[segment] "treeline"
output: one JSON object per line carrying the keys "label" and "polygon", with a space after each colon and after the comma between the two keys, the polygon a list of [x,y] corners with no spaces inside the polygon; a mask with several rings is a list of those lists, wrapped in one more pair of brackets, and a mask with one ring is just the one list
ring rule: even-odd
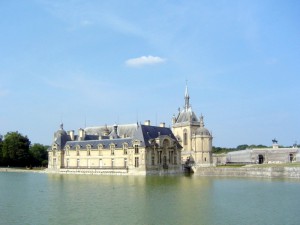
{"label": "treeline", "polygon": [[46,167],[48,163],[48,154],[47,152],[48,146],[40,144],[35,144],[31,145],[31,143],[27,136],[24,136],[18,132],[8,132],[4,137],[0,136],[0,166],[9,167],[7,166],[16,167]]}
{"label": "treeline", "polygon": [[217,147],[213,146],[212,148],[212,152],[215,153],[225,153],[233,151],[243,150],[247,149],[258,148],[266,148],[269,146],[261,145],[262,144],[258,145],[252,145],[242,144],[244,145],[239,145],[235,148],[231,148]]}

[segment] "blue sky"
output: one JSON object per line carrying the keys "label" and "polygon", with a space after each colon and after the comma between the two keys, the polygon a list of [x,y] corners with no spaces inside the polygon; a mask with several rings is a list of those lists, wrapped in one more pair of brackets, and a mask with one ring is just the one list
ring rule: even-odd
{"label": "blue sky", "polygon": [[94,1],[84,0],[64,1],[30,0],[26,1],[4,0],[0,2],[0,134],[12,131],[18,131],[27,136],[34,143],[51,144],[53,135],[62,120],[66,130],[77,129],[81,127],[118,123],[122,124],[140,122],[150,119],[154,125],[164,121],[170,126],[172,116],[184,103],[184,88],[187,79],[192,106],[197,115],[203,114],[206,127],[213,133],[215,146],[232,147],[242,144],[260,144],[271,145],[272,138],[277,138],[280,145],[291,145],[296,141],[300,143],[299,125],[300,97],[300,3],[296,0],[285,1],[281,0],[217,1],[206,0],[198,1]]}

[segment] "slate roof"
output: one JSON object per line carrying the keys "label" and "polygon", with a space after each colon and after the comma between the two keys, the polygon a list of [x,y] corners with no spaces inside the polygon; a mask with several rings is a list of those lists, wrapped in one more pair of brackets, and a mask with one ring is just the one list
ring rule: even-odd
{"label": "slate roof", "polygon": [[[176,139],[170,128],[164,127],[134,124],[130,124],[128,125],[119,125],[117,128],[117,133],[114,131],[113,126],[89,127],[83,130],[86,132],[84,140],[78,140],[78,138],[72,141],[69,135],[65,132],[55,132],[59,134],[55,141],[59,145],[59,149],[64,149],[65,145],[69,145],[71,149],[75,149],[77,144],[82,148],[86,148],[87,145],[91,145],[93,149],[100,144],[102,144],[104,149],[109,148],[109,144],[115,144],[118,148],[126,143],[130,146],[132,146],[136,140],[140,141],[140,147],[147,147],[151,146],[151,140],[159,137],[164,135],[176,140]],[[110,135],[103,138],[101,134],[103,130],[108,128],[110,131]],[[177,141],[178,147],[181,147],[178,142]]]}
{"label": "slate roof", "polygon": [[194,112],[193,112],[191,107],[187,108],[189,109],[185,109],[181,110],[181,111],[178,115],[176,119],[176,123],[179,123],[190,122],[188,121],[193,122],[199,122],[199,120]]}

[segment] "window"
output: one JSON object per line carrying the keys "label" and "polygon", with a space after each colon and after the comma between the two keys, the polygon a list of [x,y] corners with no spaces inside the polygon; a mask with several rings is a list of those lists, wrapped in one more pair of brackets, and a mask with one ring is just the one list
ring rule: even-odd
{"label": "window", "polygon": [[151,165],[155,165],[155,157],[156,156],[152,155],[151,160]]}
{"label": "window", "polygon": [[102,154],[103,145],[101,144],[99,144],[98,147],[99,156],[103,155]]}
{"label": "window", "polygon": [[87,149],[87,156],[90,156],[91,154],[90,150],[91,152],[91,145],[87,145],[86,147]]}
{"label": "window", "polygon": [[134,145],[135,153],[135,154],[139,154],[139,145]]}
{"label": "window", "polygon": [[80,167],[80,159],[77,159],[77,167]]}
{"label": "window", "polygon": [[78,145],[76,145],[76,155],[79,156],[80,154],[80,146]]}
{"label": "window", "polygon": [[129,144],[125,143],[123,145],[123,154],[126,155],[127,155],[128,145]]}
{"label": "window", "polygon": [[127,158],[125,158],[124,161],[124,167],[127,168]]}
{"label": "window", "polygon": [[162,151],[158,151],[158,164],[161,164],[162,160],[162,157],[161,159],[162,155]]}
{"label": "window", "polygon": [[187,135],[187,131],[186,128],[183,132],[183,145],[187,145],[187,139],[188,139]]}
{"label": "window", "polygon": [[56,156],[56,152],[57,151],[53,150],[53,156]]}
{"label": "window", "polygon": [[66,144],[65,151],[66,156],[69,156],[69,153],[70,147],[71,146],[67,145]]}
{"label": "window", "polygon": [[113,144],[110,145],[111,155],[114,155],[115,147],[115,145]]}
{"label": "window", "polygon": [[69,165],[69,159],[67,159],[66,164],[67,164],[66,166],[68,169]]}
{"label": "window", "polygon": [[102,159],[99,159],[99,167],[102,168],[103,164]]}
{"label": "window", "polygon": [[135,157],[135,167],[139,167],[139,157]]}
{"label": "window", "polygon": [[114,167],[114,159],[111,159],[111,167]]}
{"label": "window", "polygon": [[155,153],[153,149],[151,152],[151,165],[155,165]]}
{"label": "window", "polygon": [[174,153],[173,151],[169,151],[169,163],[172,164],[173,164],[173,160],[172,162]]}
{"label": "window", "polygon": [[177,165],[177,156],[175,154],[174,159],[174,164]]}

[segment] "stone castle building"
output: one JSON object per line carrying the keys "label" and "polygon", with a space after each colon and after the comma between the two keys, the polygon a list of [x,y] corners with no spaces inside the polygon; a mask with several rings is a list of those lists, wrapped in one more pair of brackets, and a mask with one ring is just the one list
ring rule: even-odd
{"label": "stone castle building", "polygon": [[78,135],[74,135],[74,131],[65,132],[62,124],[60,128],[54,135],[54,141],[49,152],[49,162],[48,169],[64,173],[102,173],[137,174],[160,173],[173,173],[180,172],[181,168],[181,147],[172,132],[170,128],[165,127],[164,122],[159,126],[151,126],[150,121],[146,121],[144,125],[138,124],[119,125],[110,126],[90,127],[83,129],[79,129]]}
{"label": "stone castle building", "polygon": [[197,167],[206,166],[210,166],[212,163],[212,140],[213,138],[210,132],[205,128],[204,124],[204,120],[202,115],[198,118],[192,109],[190,102],[190,98],[187,86],[186,87],[185,94],[184,98],[185,102],[183,109],[179,110],[177,117],[174,114],[172,121],[172,130],[175,136],[183,148],[181,152],[183,162],[192,166],[196,169]]}
{"label": "stone castle building", "polygon": [[212,164],[212,137],[210,133],[204,126],[203,115],[198,119],[193,111],[189,102],[190,97],[186,86],[185,97],[185,105],[183,109],[179,111],[178,115],[173,117],[172,122],[172,129],[165,126],[165,123],[161,123],[160,126],[151,126],[149,119],[143,125],[138,123],[134,124],[92,127],[88,127],[84,129],[79,129],[77,136],[73,130],[66,132],[61,124],[60,129],[54,134],[54,140],[51,147],[48,152],[49,158],[48,169],[54,171],[64,173],[102,173],[139,174],[162,173],[176,173],[181,172],[184,167],[192,167],[195,169],[200,166],[207,166]]}

